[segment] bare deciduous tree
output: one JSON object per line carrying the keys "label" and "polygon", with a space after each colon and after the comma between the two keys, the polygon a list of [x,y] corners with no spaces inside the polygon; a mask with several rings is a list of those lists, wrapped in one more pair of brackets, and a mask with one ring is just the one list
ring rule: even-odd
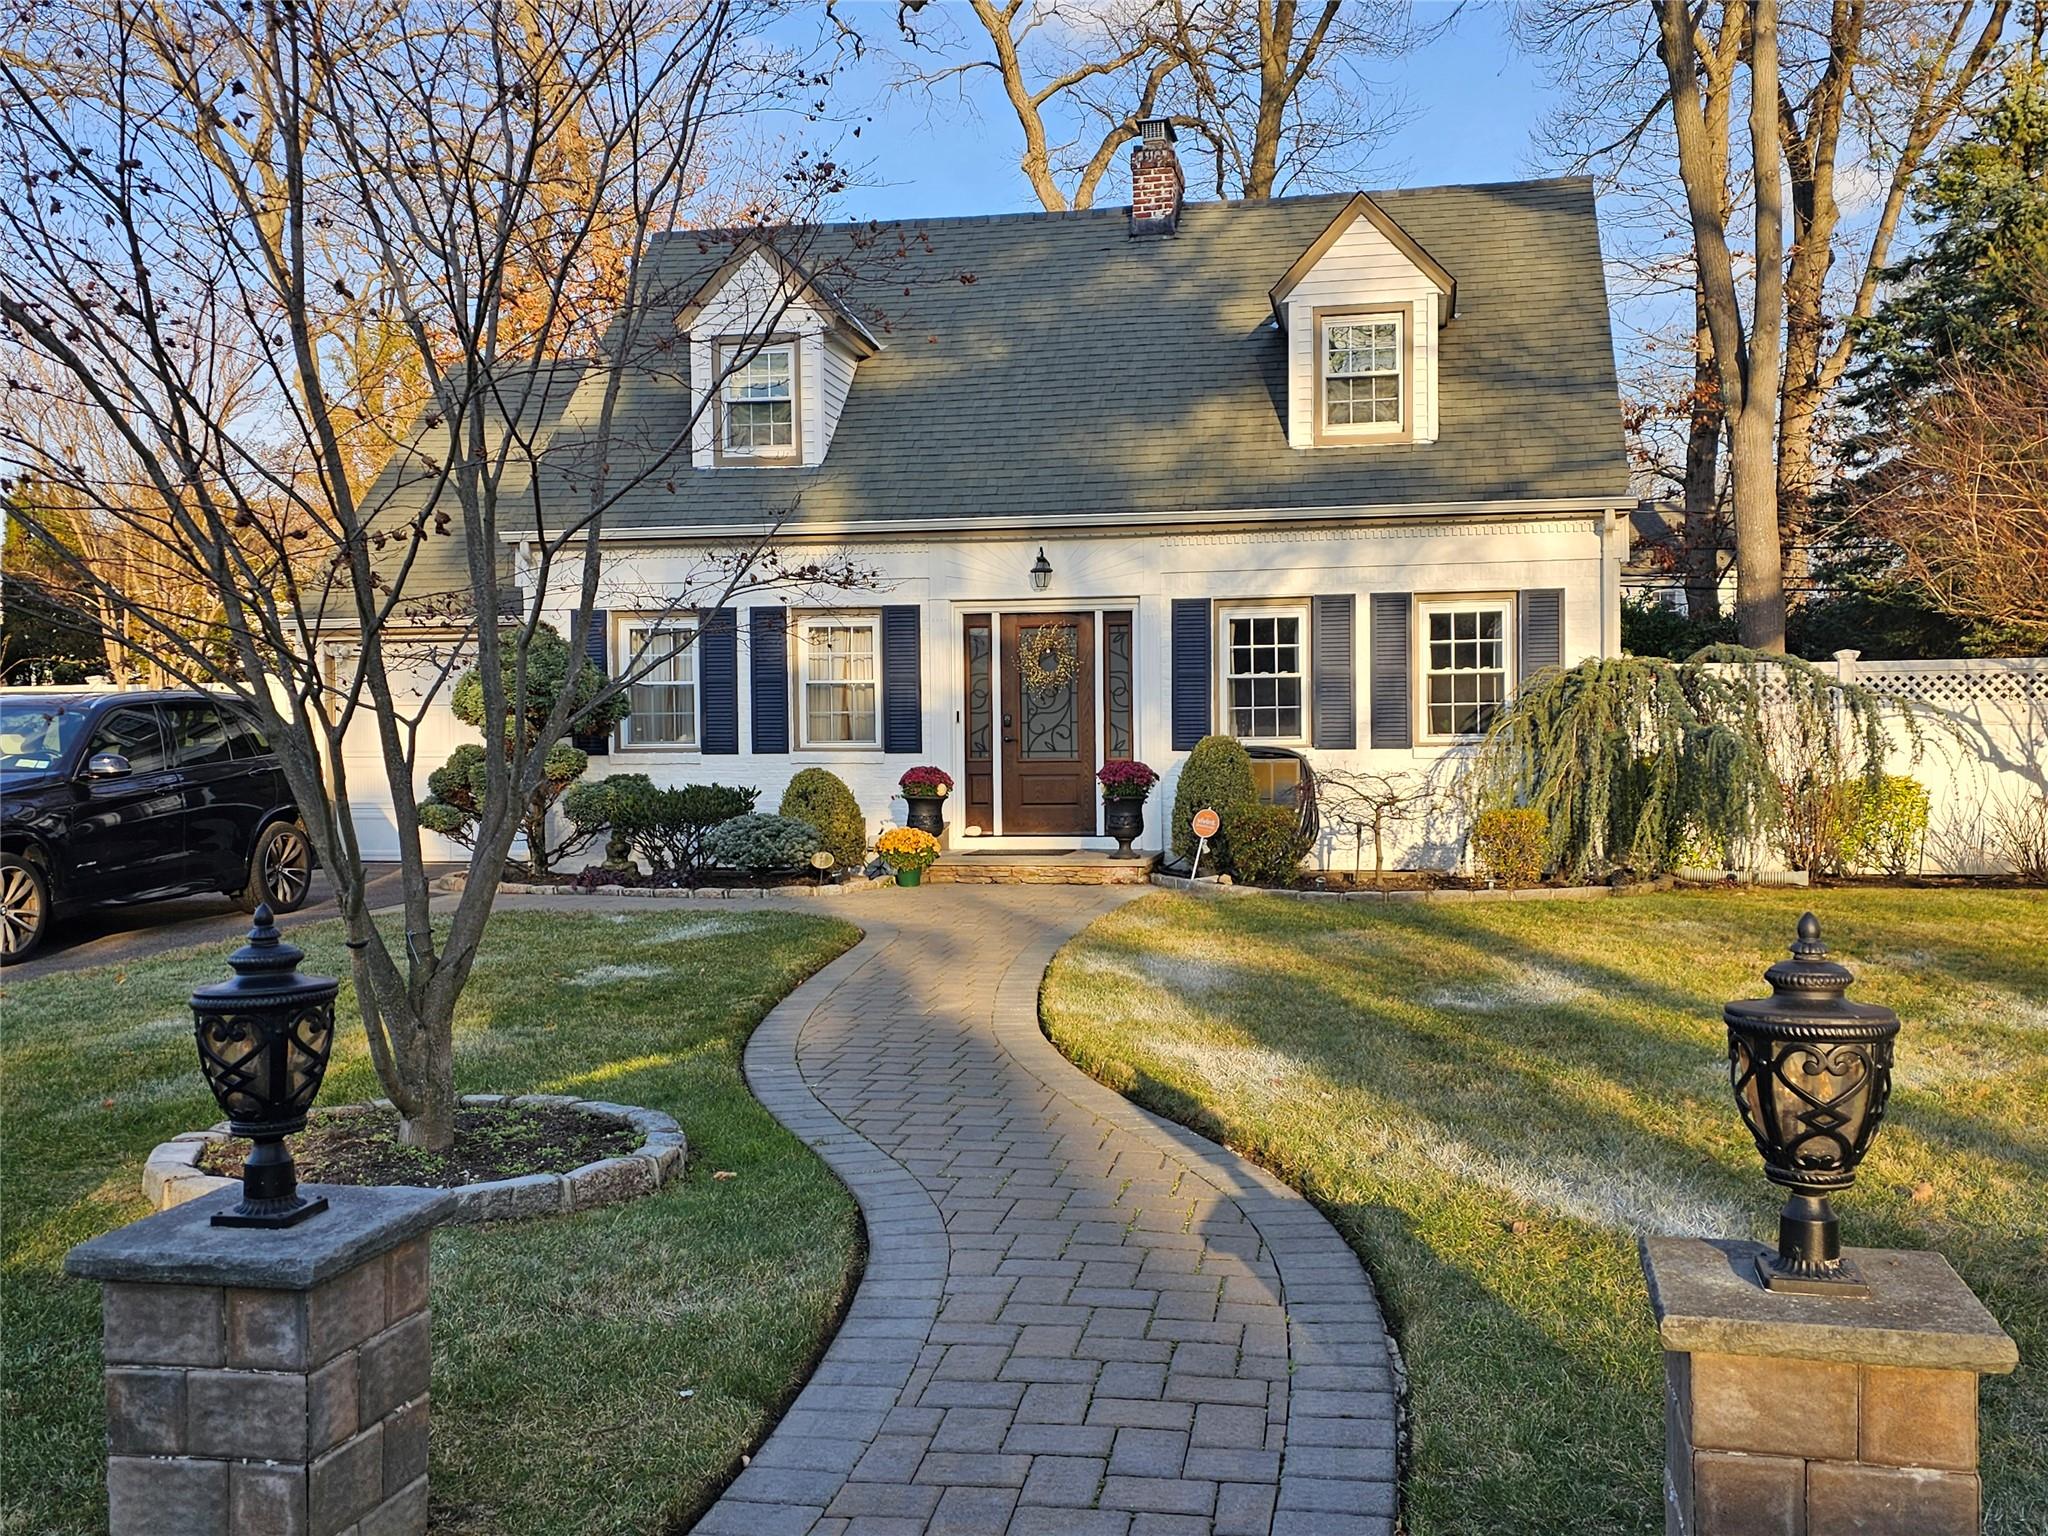
{"label": "bare deciduous tree", "polygon": [[1988,623],[2034,630],[2048,641],[2048,347],[2037,347],[2015,364],[1991,370],[1952,365],[1940,387],[1922,403],[1904,449],[1859,485],[1859,525],[1902,551],[1904,572],[1930,590],[1944,611]]}
{"label": "bare deciduous tree", "polygon": [[1317,777],[1318,812],[1325,823],[1348,831],[1354,840],[1354,876],[1358,873],[1364,841],[1369,835],[1375,847],[1375,886],[1383,885],[1385,839],[1389,831],[1426,814],[1436,798],[1427,780],[1416,774],[1326,770]]}
{"label": "bare deciduous tree", "polygon": [[[442,1149],[453,1132],[452,1019],[521,820],[553,744],[685,642],[660,639],[622,659],[602,692],[536,688],[525,660],[551,606],[568,605],[567,641],[581,656],[606,579],[601,531],[620,498],[686,471],[697,417],[724,373],[683,388],[678,295],[643,273],[656,239],[690,216],[724,124],[816,87],[812,65],[773,46],[767,0],[318,0],[299,6],[101,4],[41,11],[0,61],[0,349],[12,387],[0,425],[17,531],[42,540],[172,678],[231,691],[262,718],[341,908],[369,1050],[411,1142]],[[485,696],[480,718],[530,722],[487,761],[467,885],[449,913],[432,911],[415,794],[420,726],[472,664]],[[704,262],[757,245],[829,284],[902,240],[842,231],[830,251],[799,248],[841,180],[834,166],[799,160],[725,229],[695,236]],[[717,550],[637,605],[690,613],[760,588],[839,589],[861,579],[840,561],[783,560],[771,536]],[[149,541],[155,558],[204,584],[218,606],[218,646],[195,638],[176,603],[139,598],[69,548],[38,505]],[[367,737],[390,791],[404,894],[396,933],[370,919],[346,741]],[[94,422],[119,452],[81,460],[35,428],[46,409]],[[725,373],[748,362],[794,301],[786,283],[722,355]],[[635,413],[666,378],[683,409]]]}

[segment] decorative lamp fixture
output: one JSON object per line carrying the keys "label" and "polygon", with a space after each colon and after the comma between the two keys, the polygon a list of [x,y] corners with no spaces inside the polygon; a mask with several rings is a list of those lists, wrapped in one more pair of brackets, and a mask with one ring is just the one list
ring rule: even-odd
{"label": "decorative lamp fixture", "polygon": [[279,1228],[291,1226],[328,1208],[325,1197],[308,1199],[298,1194],[295,1165],[283,1138],[303,1128],[329,1062],[338,980],[297,974],[303,951],[281,939],[269,905],[257,907],[247,944],[228,958],[235,977],[196,991],[190,998],[202,1071],[234,1134],[254,1143],[243,1169],[243,1199],[236,1207],[213,1215],[213,1226]]}
{"label": "decorative lamp fixture", "polygon": [[1790,959],[1778,961],[1764,975],[1774,990],[1770,998],[1733,1001],[1724,1006],[1734,1096],[1772,1181],[1792,1191],[1780,1215],[1778,1251],[1757,1257],[1758,1277],[1765,1287],[1775,1291],[1842,1297],[1870,1294],[1854,1264],[1842,1259],[1839,1226],[1827,1197],[1850,1186],[1881,1120],[1889,1095],[1898,1017],[1888,1009],[1848,1002],[1843,995],[1854,978],[1844,966],[1828,959],[1815,915],[1801,916]]}
{"label": "decorative lamp fixture", "polygon": [[1053,570],[1042,546],[1030,571],[1031,584],[1034,590],[1042,592],[1048,589],[1052,578]]}

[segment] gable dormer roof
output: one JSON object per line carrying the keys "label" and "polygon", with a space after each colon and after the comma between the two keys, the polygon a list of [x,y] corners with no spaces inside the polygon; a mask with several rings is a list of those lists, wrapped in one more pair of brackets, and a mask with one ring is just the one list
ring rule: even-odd
{"label": "gable dormer roof", "polygon": [[757,255],[781,275],[790,298],[808,305],[831,322],[832,333],[861,361],[881,351],[881,344],[857,314],[837,295],[816,281],[803,265],[768,239],[751,233],[735,241],[731,253],[705,278],[678,310],[677,328],[688,335],[695,319]]}
{"label": "gable dormer roof", "polygon": [[1377,203],[1365,193],[1354,193],[1319,236],[1303,251],[1269,293],[1276,322],[1286,327],[1285,303],[1289,295],[1357,220],[1364,219],[1435,285],[1445,298],[1439,310],[1439,326],[1447,324],[1456,311],[1457,279]]}

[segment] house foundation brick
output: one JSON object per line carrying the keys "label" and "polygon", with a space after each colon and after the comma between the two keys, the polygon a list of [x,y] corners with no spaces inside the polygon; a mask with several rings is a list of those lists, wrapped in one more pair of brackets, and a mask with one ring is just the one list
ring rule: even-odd
{"label": "house foundation brick", "polygon": [[2019,1359],[2013,1342],[1938,1254],[1858,1250],[1852,1255],[1872,1288],[1869,1297],[1829,1298],[1768,1292],[1755,1279],[1756,1244],[1653,1238],[1643,1243],[1643,1262],[1665,1356],[1667,1536],[1975,1536],[1980,1527],[1977,1415],[1979,1376],[2011,1372]]}
{"label": "house foundation brick", "polygon": [[426,1530],[431,1329],[428,1305],[428,1234],[451,1202],[439,1191],[326,1188],[330,1210],[294,1228],[272,1231],[211,1227],[211,1212],[239,1198],[239,1189],[204,1196],[82,1245],[67,1258],[68,1273],[103,1282],[110,1536],[421,1536]]}

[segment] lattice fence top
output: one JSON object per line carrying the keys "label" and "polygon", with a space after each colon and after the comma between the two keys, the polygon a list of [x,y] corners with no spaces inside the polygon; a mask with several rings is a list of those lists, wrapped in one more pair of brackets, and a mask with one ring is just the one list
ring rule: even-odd
{"label": "lattice fence top", "polygon": [[2012,709],[2048,709],[2048,660],[2024,659],[2005,661],[1861,662],[1852,664],[1849,675],[1878,694],[1911,700],[1937,710],[1958,712],[1989,705]]}

